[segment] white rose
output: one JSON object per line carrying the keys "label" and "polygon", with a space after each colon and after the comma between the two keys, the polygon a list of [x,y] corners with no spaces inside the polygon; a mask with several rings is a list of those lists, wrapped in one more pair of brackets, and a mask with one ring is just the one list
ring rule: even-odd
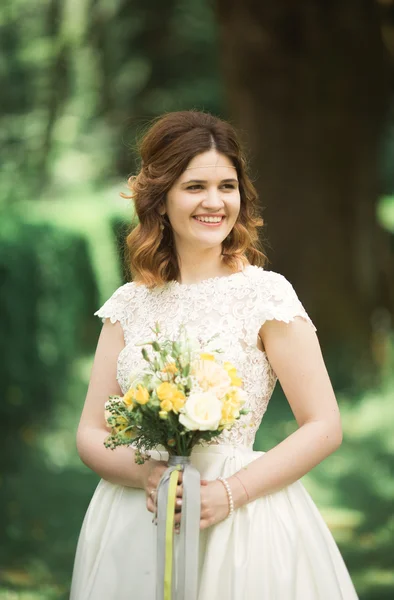
{"label": "white rose", "polygon": [[213,431],[218,429],[222,413],[222,403],[213,392],[199,392],[189,395],[178,421],[185,426],[188,430]]}

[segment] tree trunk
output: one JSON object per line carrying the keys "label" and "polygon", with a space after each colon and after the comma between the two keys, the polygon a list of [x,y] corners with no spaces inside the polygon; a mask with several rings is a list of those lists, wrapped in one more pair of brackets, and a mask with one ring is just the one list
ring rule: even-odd
{"label": "tree trunk", "polygon": [[302,301],[315,322],[330,371],[336,385],[340,387],[356,380],[365,384],[364,374],[372,374],[374,323],[393,313],[393,261],[389,248],[389,236],[376,222],[376,207],[379,191],[377,160],[390,94],[390,68],[381,39],[380,26],[373,1],[338,0],[328,3],[309,0],[291,1],[217,0],[219,31],[229,111],[247,143],[267,229],[269,268],[282,273],[293,283]]}

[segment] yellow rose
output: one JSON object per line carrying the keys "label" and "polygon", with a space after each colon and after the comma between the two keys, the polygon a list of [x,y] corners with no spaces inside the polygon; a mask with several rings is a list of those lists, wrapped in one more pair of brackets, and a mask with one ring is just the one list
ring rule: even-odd
{"label": "yellow rose", "polygon": [[148,403],[149,399],[149,393],[147,389],[141,384],[138,384],[137,389],[134,393],[135,399],[135,401],[139,404],[144,405]]}
{"label": "yellow rose", "polygon": [[167,412],[172,411],[178,413],[180,409],[184,407],[185,401],[185,397],[181,390],[175,389],[170,396],[170,393],[165,399],[161,401],[160,405],[162,409]]}
{"label": "yellow rose", "polygon": [[156,390],[159,400],[167,400],[172,401],[172,400],[176,395],[178,391],[178,389],[176,385],[172,383],[167,382],[163,382],[158,386]]}
{"label": "yellow rose", "polygon": [[215,361],[215,356],[209,353],[200,353],[200,360],[206,360]]}
{"label": "yellow rose", "polygon": [[123,400],[124,404],[130,408],[132,408],[134,405],[134,400],[135,400],[134,396],[135,390],[132,388],[130,388],[123,397]]}
{"label": "yellow rose", "polygon": [[172,402],[174,412],[176,413],[180,412],[178,411],[183,408],[185,404],[185,398],[182,393],[182,396],[175,397]]}
{"label": "yellow rose", "polygon": [[173,409],[173,405],[171,401],[169,400],[163,400],[160,404],[162,411],[168,412],[172,410]]}

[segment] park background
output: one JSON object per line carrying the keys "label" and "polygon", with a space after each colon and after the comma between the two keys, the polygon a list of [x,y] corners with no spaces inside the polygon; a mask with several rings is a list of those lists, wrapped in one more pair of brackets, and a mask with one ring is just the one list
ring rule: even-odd
{"label": "park background", "polygon": [[[75,436],[101,324],[92,314],[128,276],[121,249],[128,229],[136,223],[131,203],[122,198],[128,176],[138,171],[136,143],[154,117],[170,110],[203,109],[230,120],[240,131],[247,150],[266,225],[264,234],[270,269],[283,273],[292,283],[315,323],[342,414],[344,440],[341,447],[303,479],[336,539],[362,600],[382,600],[394,597],[394,376],[393,324],[394,300],[394,9],[393,0],[298,0],[165,0],[7,0],[0,5],[0,397],[0,600],[63,600],[67,599],[77,536],[98,477],[82,464],[75,449]],[[296,428],[295,420],[278,384],[259,433],[255,448],[268,450]]]}

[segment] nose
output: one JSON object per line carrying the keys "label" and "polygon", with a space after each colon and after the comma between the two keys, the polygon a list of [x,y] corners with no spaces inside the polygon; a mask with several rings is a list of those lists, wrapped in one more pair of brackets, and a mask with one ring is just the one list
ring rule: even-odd
{"label": "nose", "polygon": [[223,209],[224,203],[222,199],[220,191],[216,188],[212,187],[212,188],[207,189],[206,193],[202,202],[202,207],[209,208],[211,211]]}

